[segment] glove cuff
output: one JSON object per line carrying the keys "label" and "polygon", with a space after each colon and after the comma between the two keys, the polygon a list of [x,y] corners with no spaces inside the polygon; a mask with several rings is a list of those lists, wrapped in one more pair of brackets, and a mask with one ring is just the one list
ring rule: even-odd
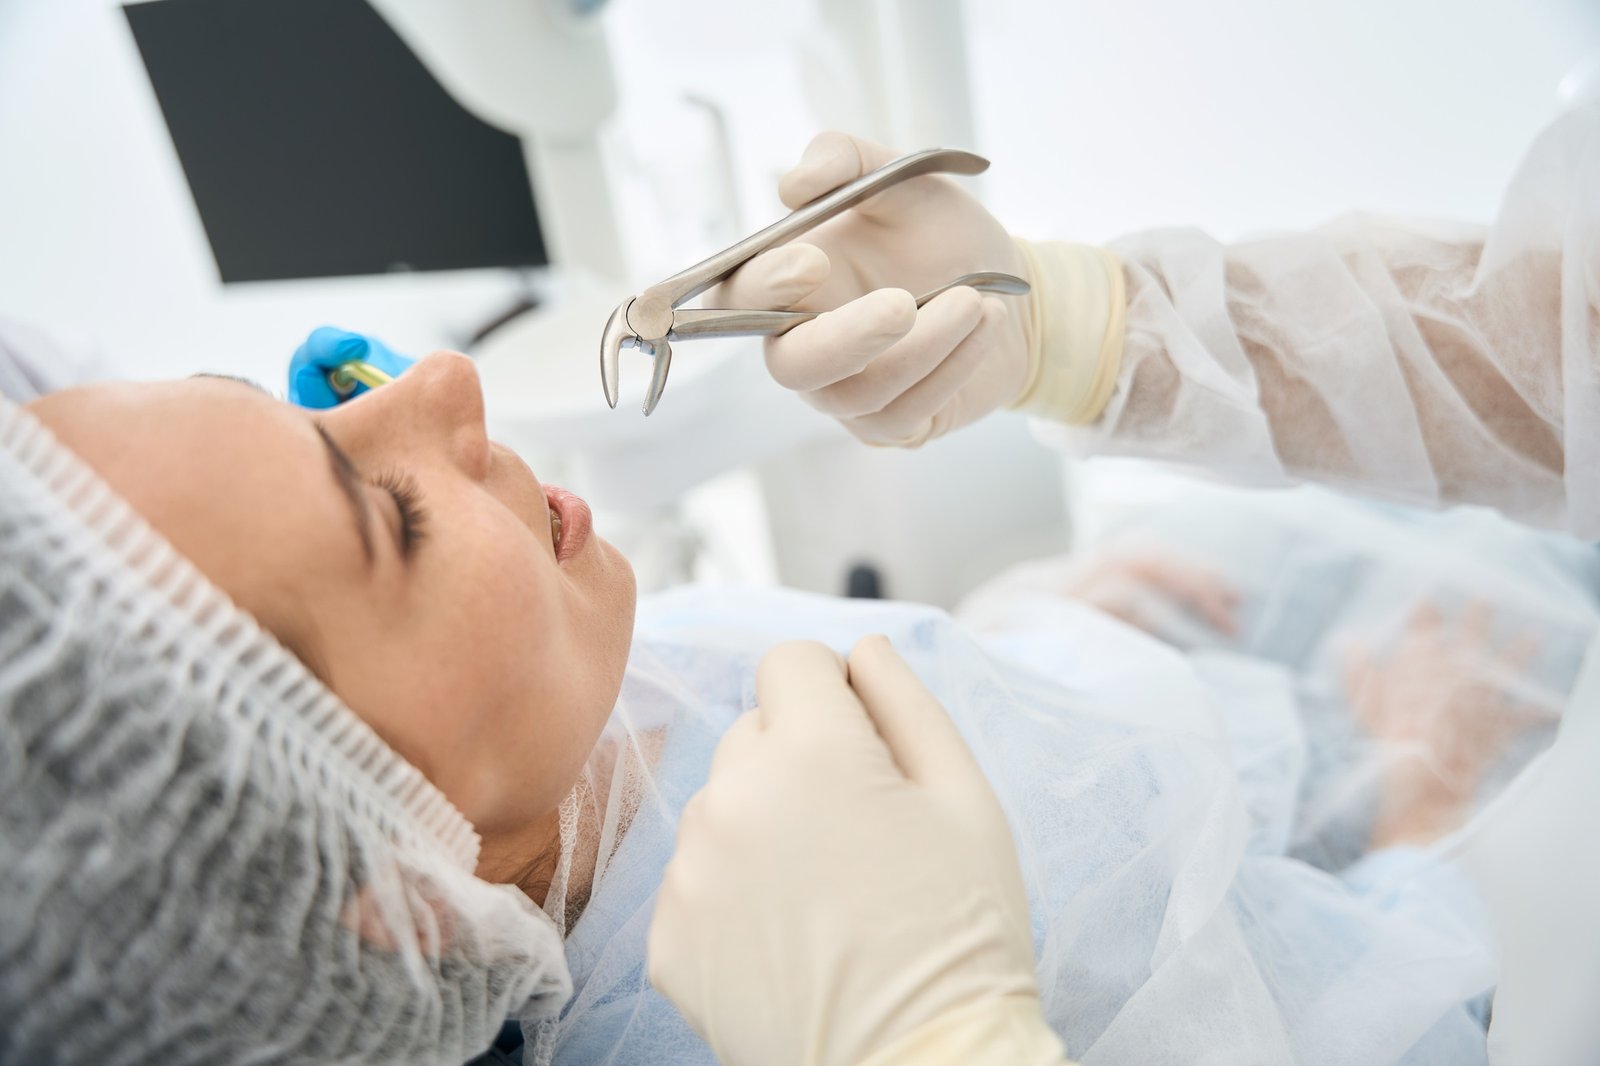
{"label": "glove cuff", "polygon": [[1038,999],[1031,995],[1010,995],[982,999],[945,1013],[862,1060],[857,1066],[1071,1066],[1060,1040],[1043,1020]]}
{"label": "glove cuff", "polygon": [[1087,424],[1098,418],[1111,397],[1120,371],[1125,329],[1126,289],[1120,262],[1108,251],[1092,246],[1062,242],[1035,243],[1013,239],[1026,264],[1032,287],[1025,326],[1029,364],[1025,382],[1011,408],[1069,424]]}

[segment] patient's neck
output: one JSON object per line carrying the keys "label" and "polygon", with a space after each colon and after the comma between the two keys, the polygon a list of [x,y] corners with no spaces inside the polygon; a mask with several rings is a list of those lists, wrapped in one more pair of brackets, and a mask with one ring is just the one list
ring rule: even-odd
{"label": "patient's neck", "polygon": [[560,857],[560,811],[556,808],[546,816],[515,830],[484,836],[476,871],[477,876],[490,882],[512,884],[529,896],[537,905],[544,907]]}

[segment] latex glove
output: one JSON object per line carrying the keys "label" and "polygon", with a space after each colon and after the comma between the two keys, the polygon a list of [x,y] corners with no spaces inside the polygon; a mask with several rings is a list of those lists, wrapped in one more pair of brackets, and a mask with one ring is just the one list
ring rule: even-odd
{"label": "latex glove", "polygon": [[917,1062],[1048,1064],[1064,1062],[1061,1045],[1040,1017],[1026,899],[1010,832],[995,796],[946,713],[881,636],[859,643],[845,668],[835,653],[818,643],[780,645],[762,660],[757,677],[758,708],[737,720],[717,749],[706,785],[683,810],[676,853],[665,871],[648,938],[648,975],[728,1065],[802,1063],[823,1066]]}
{"label": "latex glove", "polygon": [[[1110,397],[1121,355],[1124,294],[1121,267],[1109,253],[1089,246],[1017,242],[988,211],[949,178],[926,176],[904,182],[806,234],[803,242],[785,245],[756,258],[704,299],[707,307],[789,308],[831,312],[766,342],[767,365],[773,377],[868,443],[914,446],[1010,404],[1068,423],[1093,421]],[[818,136],[778,185],[782,201],[793,209],[902,155],[873,143],[832,131]],[[1004,271],[1027,278],[1035,288],[1028,297],[986,295],[959,287],[917,310],[913,296],[980,269]]]}
{"label": "latex glove", "polygon": [[416,361],[396,354],[380,340],[326,325],[313,331],[292,357],[289,372],[288,398],[291,403],[310,409],[327,409],[367,391],[367,386],[359,384],[349,396],[340,396],[328,382],[328,374],[339,366],[352,360],[364,360],[396,378]]}

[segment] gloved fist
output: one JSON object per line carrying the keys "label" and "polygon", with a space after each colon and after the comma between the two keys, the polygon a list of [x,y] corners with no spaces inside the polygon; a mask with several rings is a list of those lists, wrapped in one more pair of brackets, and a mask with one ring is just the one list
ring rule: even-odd
{"label": "gloved fist", "polygon": [[[292,356],[288,378],[288,402],[309,409],[331,409],[347,398],[334,390],[328,379],[329,373],[353,359],[366,362],[396,378],[417,361],[397,354],[376,338],[324,325],[314,330]],[[356,396],[368,391],[368,386],[357,384],[350,396]]]}
{"label": "gloved fist", "polygon": [[717,748],[706,786],[684,808],[675,855],[666,870],[648,937],[648,975],[727,1064],[803,1063],[836,1066],[897,1061],[906,1049],[941,1048],[937,1061],[1057,1063],[1061,1046],[1040,1019],[1026,899],[1010,831],[994,795],[948,715],[881,636],[861,641],[845,664],[823,645],[800,642],[779,646],[762,660],[757,677],[758,707],[738,720]]}
{"label": "gloved fist", "polygon": [[[1074,389],[1106,383],[1094,373],[1112,329],[1120,357],[1120,267],[1102,250],[1063,243],[1037,247],[1016,241],[984,207],[947,177],[922,176],[893,187],[808,233],[806,242],[785,245],[758,256],[706,297],[703,305],[830,312],[766,342],[766,362],[773,378],[871,444],[915,446],[1013,403],[1062,420],[1087,420],[1077,401],[1048,379],[1072,372]],[[794,169],[780,179],[779,196],[790,209],[800,206],[899,157],[895,150],[831,131],[815,137]],[[974,271],[1001,271],[1027,278],[1035,289],[1027,297],[983,295],[962,286],[916,309],[914,296]]]}

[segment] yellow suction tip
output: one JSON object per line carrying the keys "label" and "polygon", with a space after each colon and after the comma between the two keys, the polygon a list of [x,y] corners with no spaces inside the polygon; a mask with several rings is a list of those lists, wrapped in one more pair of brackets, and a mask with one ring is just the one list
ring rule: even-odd
{"label": "yellow suction tip", "polygon": [[329,375],[330,384],[341,397],[346,397],[353,393],[358,385],[365,385],[372,389],[392,382],[393,377],[377,367],[361,360],[351,360],[335,368]]}

